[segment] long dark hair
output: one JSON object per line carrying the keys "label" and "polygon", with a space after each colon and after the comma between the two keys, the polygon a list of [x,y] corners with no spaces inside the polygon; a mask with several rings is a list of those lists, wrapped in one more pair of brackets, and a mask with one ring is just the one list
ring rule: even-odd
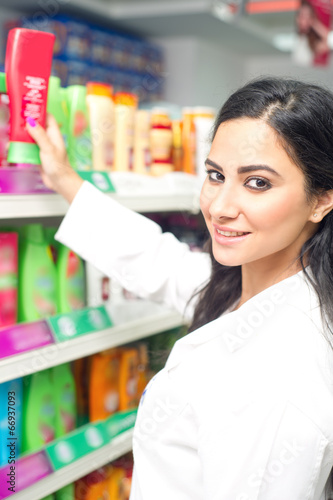
{"label": "long dark hair", "polygon": [[[279,137],[281,143],[292,160],[303,172],[305,177],[305,191],[308,202],[320,193],[333,188],[333,93],[319,86],[288,79],[262,78],[249,83],[231,95],[218,113],[212,132],[213,140],[220,125],[225,122],[243,117],[263,120],[275,130]],[[300,261],[307,280],[312,284],[318,296],[323,320],[327,326],[333,325],[333,211],[330,211],[318,225],[318,230],[301,248]],[[214,258],[212,251],[212,242],[210,237],[204,249],[211,254],[212,272],[210,281],[191,298],[199,296],[189,332],[217,318],[240,298],[242,285],[241,266],[230,267],[219,264]],[[305,254],[313,276],[313,280],[305,268],[304,258]]]}

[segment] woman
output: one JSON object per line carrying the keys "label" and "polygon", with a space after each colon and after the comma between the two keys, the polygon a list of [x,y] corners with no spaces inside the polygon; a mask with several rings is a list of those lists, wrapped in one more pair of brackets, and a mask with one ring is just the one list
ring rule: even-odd
{"label": "woman", "polygon": [[233,94],[221,109],[215,124],[211,149],[206,162],[208,173],[201,192],[201,208],[211,237],[209,253],[193,253],[170,234],[163,234],[156,224],[116,203],[79,178],[69,166],[59,132],[51,119],[46,133],[41,127],[28,125],[28,129],[41,148],[42,173],[45,184],[63,195],[72,204],[57,234],[57,238],[137,294],[173,305],[192,319],[191,333],[176,343],[163,370],[149,383],[141,399],[133,442],[135,464],[131,500],[204,500],[324,500],[329,494],[329,477],[333,464],[333,354],[332,350],[333,234],[333,95],[326,90],[299,82],[274,79],[264,79],[250,83]]}

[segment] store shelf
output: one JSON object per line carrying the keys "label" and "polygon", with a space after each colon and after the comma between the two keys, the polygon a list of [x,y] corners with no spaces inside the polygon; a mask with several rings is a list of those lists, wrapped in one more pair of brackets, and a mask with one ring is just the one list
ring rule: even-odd
{"label": "store shelf", "polygon": [[[68,204],[60,195],[54,194],[41,194],[39,195],[1,195],[0,200],[1,206],[0,219],[31,218],[32,217],[52,217],[65,215],[68,208]],[[143,213],[148,212],[177,211],[186,211],[196,213],[199,211],[199,205],[198,198],[191,194],[187,195],[179,194],[174,195],[138,196],[134,197],[115,194],[110,194],[110,196],[132,210]]]}
{"label": "store shelf", "polygon": [[[184,325],[184,322],[180,314],[171,310],[164,310],[162,309],[149,315],[128,321],[122,324],[118,324],[113,327],[94,333],[81,336],[74,339],[47,346],[17,355],[2,359],[0,363],[0,383],[20,377],[90,355],[98,352],[134,341],[174,328]],[[131,305],[128,303],[128,317],[131,318]]]}
{"label": "store shelf", "polygon": [[118,458],[132,449],[132,441],[133,429],[124,432],[112,440],[109,444],[78,460],[72,464],[62,468],[51,475],[41,480],[37,483],[8,498],[15,500],[40,500],[46,496],[56,491],[104,465]]}

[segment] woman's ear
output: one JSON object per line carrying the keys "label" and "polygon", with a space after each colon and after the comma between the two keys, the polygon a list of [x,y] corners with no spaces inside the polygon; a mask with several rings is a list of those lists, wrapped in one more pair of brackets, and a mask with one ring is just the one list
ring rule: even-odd
{"label": "woman's ear", "polygon": [[313,212],[310,218],[311,222],[320,222],[333,208],[333,189],[325,191],[316,197],[316,202],[314,203]]}

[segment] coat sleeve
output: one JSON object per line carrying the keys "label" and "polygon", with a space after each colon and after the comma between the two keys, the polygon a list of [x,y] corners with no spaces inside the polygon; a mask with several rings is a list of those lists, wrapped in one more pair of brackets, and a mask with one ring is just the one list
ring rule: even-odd
{"label": "coat sleeve", "polygon": [[160,226],[147,218],[125,207],[100,191],[88,182],[84,182],[72,203],[56,235],[56,239],[70,248],[105,274],[121,283],[123,287],[141,297],[163,303],[174,308],[190,319],[193,313],[195,300],[186,308],[187,303],[196,289],[208,281],[211,273],[211,264],[209,255],[205,253],[191,252],[187,244],[179,242],[171,233],[162,233]]}

